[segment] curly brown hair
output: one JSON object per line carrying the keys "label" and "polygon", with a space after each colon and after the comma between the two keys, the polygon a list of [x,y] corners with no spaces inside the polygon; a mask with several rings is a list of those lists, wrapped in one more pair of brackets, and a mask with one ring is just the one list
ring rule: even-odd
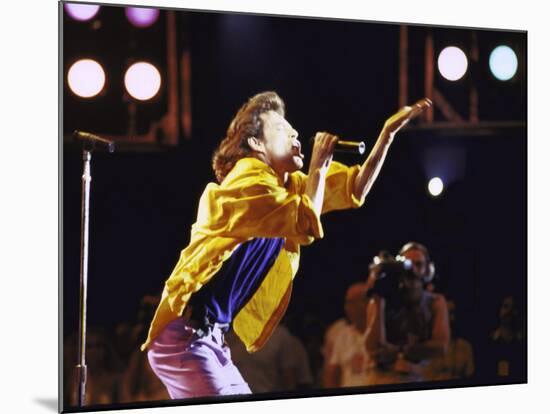
{"label": "curly brown hair", "polygon": [[266,91],[258,94],[249,99],[238,111],[227,129],[226,136],[221,142],[213,154],[212,165],[217,180],[221,183],[225,177],[234,166],[238,160],[252,154],[252,151],[248,144],[248,137],[263,138],[263,123],[260,117],[261,114],[272,110],[285,117],[285,105],[283,101],[276,92],[270,91]]}

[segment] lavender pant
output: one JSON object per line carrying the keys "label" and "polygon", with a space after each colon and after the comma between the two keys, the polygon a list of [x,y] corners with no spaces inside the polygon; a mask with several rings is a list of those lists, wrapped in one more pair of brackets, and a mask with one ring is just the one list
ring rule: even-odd
{"label": "lavender pant", "polygon": [[178,399],[193,397],[217,395],[250,394],[251,390],[232,361],[229,347],[225,344],[223,331],[217,325],[206,335],[199,337],[195,328],[182,318],[169,323],[160,335],[156,337],[149,347],[148,356],[150,366],[166,387],[171,398]]}

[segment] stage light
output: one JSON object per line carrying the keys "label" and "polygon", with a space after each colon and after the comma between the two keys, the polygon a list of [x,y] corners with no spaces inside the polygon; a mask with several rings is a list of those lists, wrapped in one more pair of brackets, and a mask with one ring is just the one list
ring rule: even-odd
{"label": "stage light", "polygon": [[92,19],[98,12],[100,8],[100,5],[74,4],[69,3],[64,5],[65,10],[69,16],[76,20],[81,21],[86,21]]}
{"label": "stage light", "polygon": [[441,75],[446,79],[452,81],[456,81],[463,77],[467,70],[468,66],[468,61],[466,56],[460,48],[453,46],[443,48],[438,58],[438,68]]}
{"label": "stage light", "polygon": [[428,186],[428,190],[431,195],[435,197],[439,196],[443,191],[444,187],[443,181],[438,177],[434,177],[429,181]]}
{"label": "stage light", "polygon": [[496,78],[502,81],[510,80],[516,73],[518,65],[518,61],[515,52],[510,47],[503,45],[497,47],[490,53],[489,64],[491,71]]}
{"label": "stage light", "polygon": [[152,25],[158,18],[159,14],[159,10],[154,8],[126,7],[125,12],[126,16],[130,23],[137,27],[144,28]]}
{"label": "stage light", "polygon": [[157,68],[151,64],[146,62],[137,62],[129,67],[124,78],[124,82],[126,89],[131,96],[138,100],[144,101],[153,98],[159,91],[161,84],[161,75]]}
{"label": "stage light", "polygon": [[105,84],[105,73],[101,65],[96,61],[89,59],[85,59],[75,62],[69,69],[67,78],[70,89],[77,95],[84,98],[90,98],[97,95],[103,88]]}

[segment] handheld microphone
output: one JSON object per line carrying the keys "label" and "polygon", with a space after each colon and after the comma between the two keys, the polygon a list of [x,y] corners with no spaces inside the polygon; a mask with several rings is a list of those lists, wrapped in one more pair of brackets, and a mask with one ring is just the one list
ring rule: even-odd
{"label": "handheld microphone", "polygon": [[73,133],[73,137],[78,140],[94,145],[98,145],[106,147],[109,152],[114,152],[115,146],[114,141],[108,140],[100,137],[91,133],[82,131],[75,130]]}
{"label": "handheld microphone", "polygon": [[361,155],[364,154],[366,147],[364,142],[338,140],[335,145],[334,150],[336,152],[341,152],[352,153]]}
{"label": "handheld microphone", "polygon": [[[338,139],[336,143],[334,148],[334,152],[348,153],[360,155],[364,154],[366,149],[366,144],[362,141],[346,141]],[[310,142],[313,146],[315,137],[310,138]]]}

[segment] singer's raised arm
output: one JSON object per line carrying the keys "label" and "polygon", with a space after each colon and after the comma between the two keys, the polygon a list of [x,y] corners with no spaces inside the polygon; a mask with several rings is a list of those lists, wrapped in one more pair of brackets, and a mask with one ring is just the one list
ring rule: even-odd
{"label": "singer's raised arm", "polygon": [[377,178],[390,146],[397,132],[411,120],[433,104],[429,99],[425,98],[410,106],[405,106],[387,120],[384,125],[375,144],[366,160],[362,165],[354,183],[354,196],[359,200],[363,201]]}

